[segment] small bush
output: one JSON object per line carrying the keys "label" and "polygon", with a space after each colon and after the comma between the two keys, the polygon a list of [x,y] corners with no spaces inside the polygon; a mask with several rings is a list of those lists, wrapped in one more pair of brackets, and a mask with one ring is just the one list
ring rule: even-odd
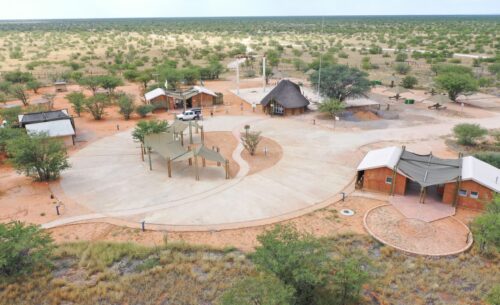
{"label": "small bush", "polygon": [[155,106],[153,105],[147,104],[149,105],[141,105],[136,107],[136,111],[138,115],[143,118],[145,117],[155,109]]}
{"label": "small bush", "polygon": [[500,250],[500,234],[497,233],[500,232],[500,195],[497,194],[491,202],[486,204],[486,212],[475,218],[471,226],[472,231],[477,245],[479,249],[480,253],[489,255],[490,254],[497,254]]}
{"label": "small bush", "polygon": [[464,124],[459,124],[454,127],[453,131],[455,136],[458,140],[458,143],[464,145],[471,146],[475,145],[476,141],[481,138],[487,134],[487,130],[483,128],[478,124],[462,123]]}
{"label": "small bush", "polygon": [[412,76],[405,76],[403,79],[401,84],[404,88],[411,89],[418,84],[418,81],[416,77]]}
{"label": "small bush", "polygon": [[394,65],[394,70],[398,73],[402,75],[408,74],[411,69],[411,68],[408,64],[402,63],[398,63]]}
{"label": "small bush", "polygon": [[473,155],[477,158],[489,164],[498,168],[500,168],[500,152],[480,152]]}
{"label": "small bush", "polygon": [[15,222],[7,224],[0,224],[0,275],[5,276],[10,276],[30,273],[37,267],[41,267],[50,265],[50,255],[53,249],[52,239],[49,234],[39,229],[39,227],[34,225],[26,225],[20,222]]}

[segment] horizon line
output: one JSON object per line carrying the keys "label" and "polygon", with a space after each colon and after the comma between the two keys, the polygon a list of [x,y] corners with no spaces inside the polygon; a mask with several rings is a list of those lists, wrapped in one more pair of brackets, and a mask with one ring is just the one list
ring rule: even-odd
{"label": "horizon line", "polygon": [[109,20],[132,19],[185,19],[189,18],[193,19],[216,18],[266,18],[289,17],[448,17],[452,16],[461,17],[490,16],[500,16],[500,13],[481,13],[479,14],[389,14],[385,15],[375,14],[367,14],[351,15],[347,14],[343,15],[258,15],[260,16],[254,15],[210,16],[158,16],[116,17],[80,17],[58,18],[27,18],[5,19],[0,19],[0,22],[5,21],[45,21],[68,20]]}

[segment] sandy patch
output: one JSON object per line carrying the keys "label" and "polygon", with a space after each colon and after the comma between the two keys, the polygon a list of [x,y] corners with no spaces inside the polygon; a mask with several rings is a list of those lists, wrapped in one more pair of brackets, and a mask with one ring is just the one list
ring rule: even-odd
{"label": "sandy patch", "polygon": [[[153,245],[161,243],[166,239],[170,241],[180,241],[192,244],[200,244],[218,247],[228,247],[233,246],[245,251],[252,251],[258,244],[256,237],[266,230],[271,229],[274,225],[231,230],[204,232],[181,232],[147,231],[143,232],[139,229],[128,228],[102,223],[89,223],[87,224],[78,224],[55,228],[49,230],[57,242],[67,242],[83,240],[90,240],[119,241],[123,242],[130,241],[146,245]],[[361,234],[366,234],[363,225],[363,215],[370,209],[383,203],[377,200],[359,197],[348,197],[345,201],[336,202],[323,209],[283,222],[293,224],[300,230],[319,236],[330,236],[349,232]],[[355,211],[355,216],[343,216],[338,212],[346,207]]]}
{"label": "sandy patch", "polygon": [[[257,150],[252,157],[249,152],[245,150],[241,153],[243,159],[249,163],[250,169],[248,176],[258,172],[271,167],[275,165],[281,159],[283,155],[283,151],[281,147],[278,143],[271,139],[262,136],[262,139],[258,146]],[[267,153],[263,152],[267,148]]]}

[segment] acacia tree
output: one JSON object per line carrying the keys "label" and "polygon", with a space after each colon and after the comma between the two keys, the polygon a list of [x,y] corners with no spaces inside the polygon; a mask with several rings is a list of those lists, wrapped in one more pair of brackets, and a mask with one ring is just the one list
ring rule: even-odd
{"label": "acacia tree", "polygon": [[29,94],[25,91],[25,87],[23,85],[17,84],[16,85],[12,85],[9,89],[9,91],[14,97],[18,99],[22,102],[24,106],[28,106],[29,104]]}
{"label": "acacia tree", "polygon": [[100,93],[85,99],[85,105],[86,109],[90,112],[95,120],[101,120],[102,118],[105,114],[105,109],[111,105],[111,102],[108,95]]}
{"label": "acacia tree", "polygon": [[318,110],[321,112],[330,114],[334,120],[336,119],[337,115],[339,115],[345,108],[346,107],[344,103],[338,100],[334,99],[330,99],[325,101],[320,104]]}
{"label": "acacia tree", "polygon": [[134,104],[134,98],[132,95],[124,94],[120,94],[118,98],[118,102],[117,103],[119,107],[119,113],[123,115],[125,120],[129,120],[131,115],[134,111],[136,108]]}
{"label": "acacia tree", "polygon": [[19,136],[7,142],[7,151],[10,157],[9,161],[17,171],[22,173],[39,181],[47,181],[57,179],[61,171],[70,167],[66,150],[64,143],[60,140],[53,138],[49,138],[46,133],[30,133],[30,136]]}
{"label": "acacia tree", "polygon": [[0,275],[5,276],[10,276],[30,273],[37,267],[50,265],[50,255],[54,247],[52,239],[49,233],[42,230],[37,226],[33,225],[26,225],[20,222],[14,222],[6,224],[0,224]]}
{"label": "acacia tree", "polygon": [[476,142],[479,139],[486,135],[488,131],[477,124],[461,123],[463,124],[458,124],[453,128],[454,136],[458,139],[458,143],[464,145],[469,146],[473,146]]}
{"label": "acacia tree", "polygon": [[86,77],[82,77],[78,82],[80,85],[85,87],[92,91],[93,95],[95,95],[97,90],[100,86],[101,84],[101,80],[99,76],[88,76]]}
{"label": "acacia tree", "polygon": [[38,89],[42,87],[42,83],[35,79],[32,80],[27,82],[26,85],[27,89],[33,90],[33,91],[35,94],[38,93]]}
{"label": "acacia tree", "polygon": [[261,135],[260,137],[261,132],[252,132],[247,130],[243,133],[241,133],[241,138],[242,144],[246,150],[250,153],[251,156],[255,155],[258,145],[262,139]]}
{"label": "acacia tree", "polygon": [[155,120],[151,120],[149,121],[139,121],[136,126],[132,134],[133,139],[134,139],[144,144],[144,138],[146,135],[164,132],[167,131],[168,126],[168,122],[166,121]]}
{"label": "acacia tree", "polygon": [[[353,97],[361,96],[370,89],[370,83],[367,78],[368,74],[356,68],[352,68],[348,66],[335,64],[333,65],[329,65],[321,70],[321,76],[320,93],[325,96],[341,101],[343,101],[348,98]],[[310,80],[314,87],[317,87],[320,77],[318,70],[310,76]]]}
{"label": "acacia tree", "polygon": [[486,254],[498,253],[500,250],[500,234],[497,233],[500,232],[500,195],[496,195],[492,201],[486,205],[486,212],[483,214],[475,218],[471,227],[480,252]]}
{"label": "acacia tree", "polygon": [[361,269],[358,261],[353,258],[349,258],[349,263],[333,260],[328,254],[326,245],[312,235],[299,233],[293,226],[284,226],[278,225],[256,238],[261,244],[252,256],[252,260],[260,270],[275,275],[285,285],[294,288],[294,304],[300,305],[321,304],[356,304],[362,286],[368,279],[367,273]]}
{"label": "acacia tree", "polygon": [[103,76],[99,77],[99,82],[101,87],[107,90],[111,94],[109,95],[113,95],[114,91],[118,86],[123,85],[123,81],[120,77],[109,75],[105,75],[107,76]]}
{"label": "acacia tree", "polygon": [[458,96],[463,93],[468,92],[472,92],[476,91],[478,86],[477,82],[474,77],[469,74],[459,73],[445,73],[437,76],[435,79],[436,84],[441,88],[447,91],[448,95],[451,100],[456,101]]}
{"label": "acacia tree", "polygon": [[74,110],[78,117],[80,117],[82,112],[84,111],[85,105],[85,95],[81,92],[72,92],[68,94],[67,93],[66,97]]}

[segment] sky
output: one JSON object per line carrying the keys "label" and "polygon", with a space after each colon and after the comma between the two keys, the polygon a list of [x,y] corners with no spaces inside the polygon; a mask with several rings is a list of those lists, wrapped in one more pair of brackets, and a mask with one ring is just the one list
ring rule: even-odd
{"label": "sky", "polygon": [[140,17],[199,17],[222,16],[293,16],[316,15],[436,15],[459,14],[500,14],[500,0],[246,0],[242,1],[236,0],[95,0],[0,0],[0,19],[38,19],[83,18],[117,18]]}

